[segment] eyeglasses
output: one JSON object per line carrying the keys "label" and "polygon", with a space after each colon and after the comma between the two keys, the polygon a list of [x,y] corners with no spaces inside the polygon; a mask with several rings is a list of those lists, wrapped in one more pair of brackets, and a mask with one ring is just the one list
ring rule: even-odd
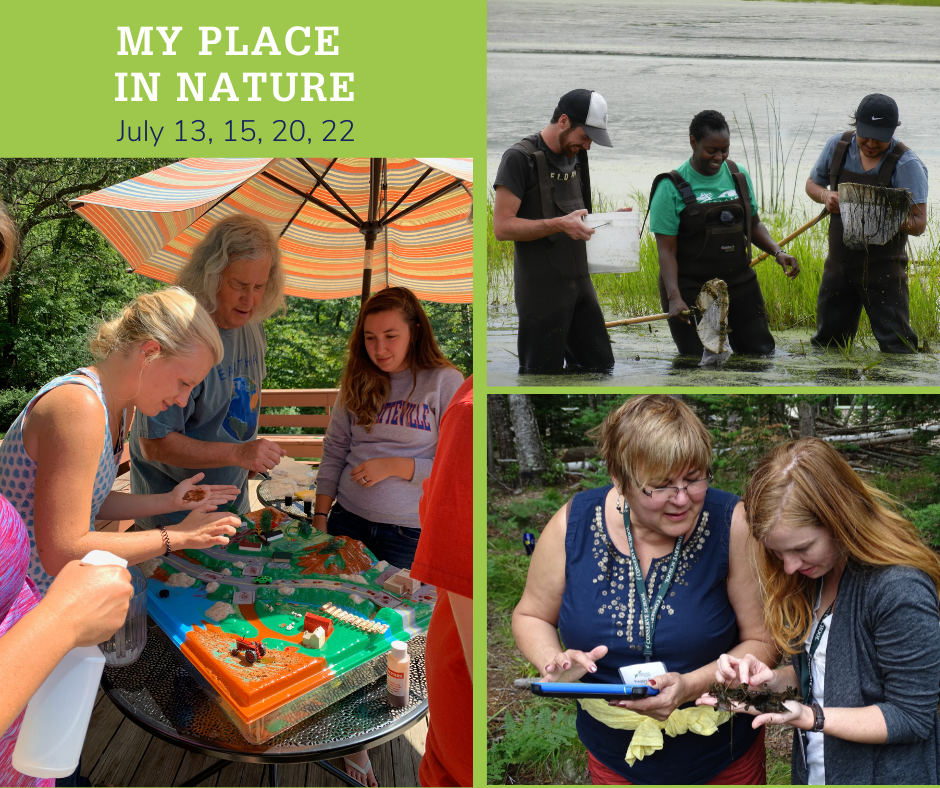
{"label": "eyeglasses", "polygon": [[713,477],[710,475],[702,479],[696,480],[688,484],[684,487],[672,487],[656,488],[649,491],[641,487],[641,491],[648,497],[656,501],[662,502],[671,500],[678,496],[680,490],[685,490],[690,497],[703,494],[707,489]]}

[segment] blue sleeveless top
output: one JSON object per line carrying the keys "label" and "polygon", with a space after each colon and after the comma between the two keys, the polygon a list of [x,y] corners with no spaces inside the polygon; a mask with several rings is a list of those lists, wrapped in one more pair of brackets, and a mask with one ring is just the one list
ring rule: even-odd
{"label": "blue sleeveless top", "polygon": [[[572,501],[566,532],[566,585],[559,614],[559,629],[565,648],[588,651],[599,645],[608,645],[608,654],[597,662],[597,673],[583,676],[585,683],[621,683],[618,668],[644,662],[641,606],[637,600],[630,558],[612,545],[604,519],[604,503],[610,486],[578,493]],[[664,661],[667,671],[685,673],[703,667],[739,643],[735,614],[727,595],[731,518],[739,497],[710,487],[697,525],[683,546],[675,578],[659,612],[654,632],[652,661]],[[746,752],[760,733],[751,728],[752,716],[739,714],[708,737],[689,732],[675,738],[664,735],[664,748],[629,767],[624,758],[633,732],[611,729],[579,708],[577,722],[578,737],[600,762],[635,784],[699,784],[708,782]],[[650,600],[659,591],[672,551],[652,561],[645,581]]]}

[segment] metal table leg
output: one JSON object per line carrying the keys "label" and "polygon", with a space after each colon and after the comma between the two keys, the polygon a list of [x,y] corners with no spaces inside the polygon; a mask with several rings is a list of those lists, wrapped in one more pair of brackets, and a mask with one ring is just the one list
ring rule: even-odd
{"label": "metal table leg", "polygon": [[357,781],[344,772],[338,769],[331,764],[325,761],[314,761],[312,763],[328,772],[347,785],[359,788],[365,788],[363,784]]}
{"label": "metal table leg", "polygon": [[185,788],[192,788],[223,769],[230,761],[219,759],[216,763],[205,769],[201,772],[182,785]]}

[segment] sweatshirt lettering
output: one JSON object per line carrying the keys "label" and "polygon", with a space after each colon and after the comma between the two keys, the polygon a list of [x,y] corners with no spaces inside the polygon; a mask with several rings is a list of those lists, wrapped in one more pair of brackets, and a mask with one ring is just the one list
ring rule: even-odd
{"label": "sweatshirt lettering", "polygon": [[376,423],[404,426],[412,429],[416,429],[431,432],[431,428],[428,418],[430,407],[424,403],[413,403],[400,400],[393,402],[387,402],[377,416]]}

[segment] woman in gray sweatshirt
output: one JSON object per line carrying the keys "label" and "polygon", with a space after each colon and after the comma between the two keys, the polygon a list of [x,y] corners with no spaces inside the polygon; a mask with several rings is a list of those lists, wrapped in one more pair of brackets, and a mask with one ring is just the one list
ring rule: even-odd
{"label": "woman in gray sweatshirt", "polygon": [[719,661],[718,679],[723,682],[765,684],[773,691],[800,688],[803,702],[787,701],[788,713],[757,714],[754,724],[791,724],[795,729],[791,771],[793,784],[937,784],[940,777],[940,603],[940,557],[921,543],[913,526],[895,512],[890,497],[862,482],[838,452],[820,439],[805,438],[780,446],[761,460],[743,498],[751,532],[759,544],[758,557],[767,627],[779,647],[793,656],[792,665],[775,671],[749,654],[741,660],[725,655]]}
{"label": "woman in gray sweatshirt", "polygon": [[330,534],[350,536],[363,542],[380,559],[405,570],[411,567],[420,531],[418,508],[422,482],[429,476],[437,444],[439,420],[464,378],[439,349],[427,317],[414,293],[404,288],[392,286],[371,296],[359,316],[349,344],[338,400],[324,439],[324,452],[317,479],[314,525]]}

